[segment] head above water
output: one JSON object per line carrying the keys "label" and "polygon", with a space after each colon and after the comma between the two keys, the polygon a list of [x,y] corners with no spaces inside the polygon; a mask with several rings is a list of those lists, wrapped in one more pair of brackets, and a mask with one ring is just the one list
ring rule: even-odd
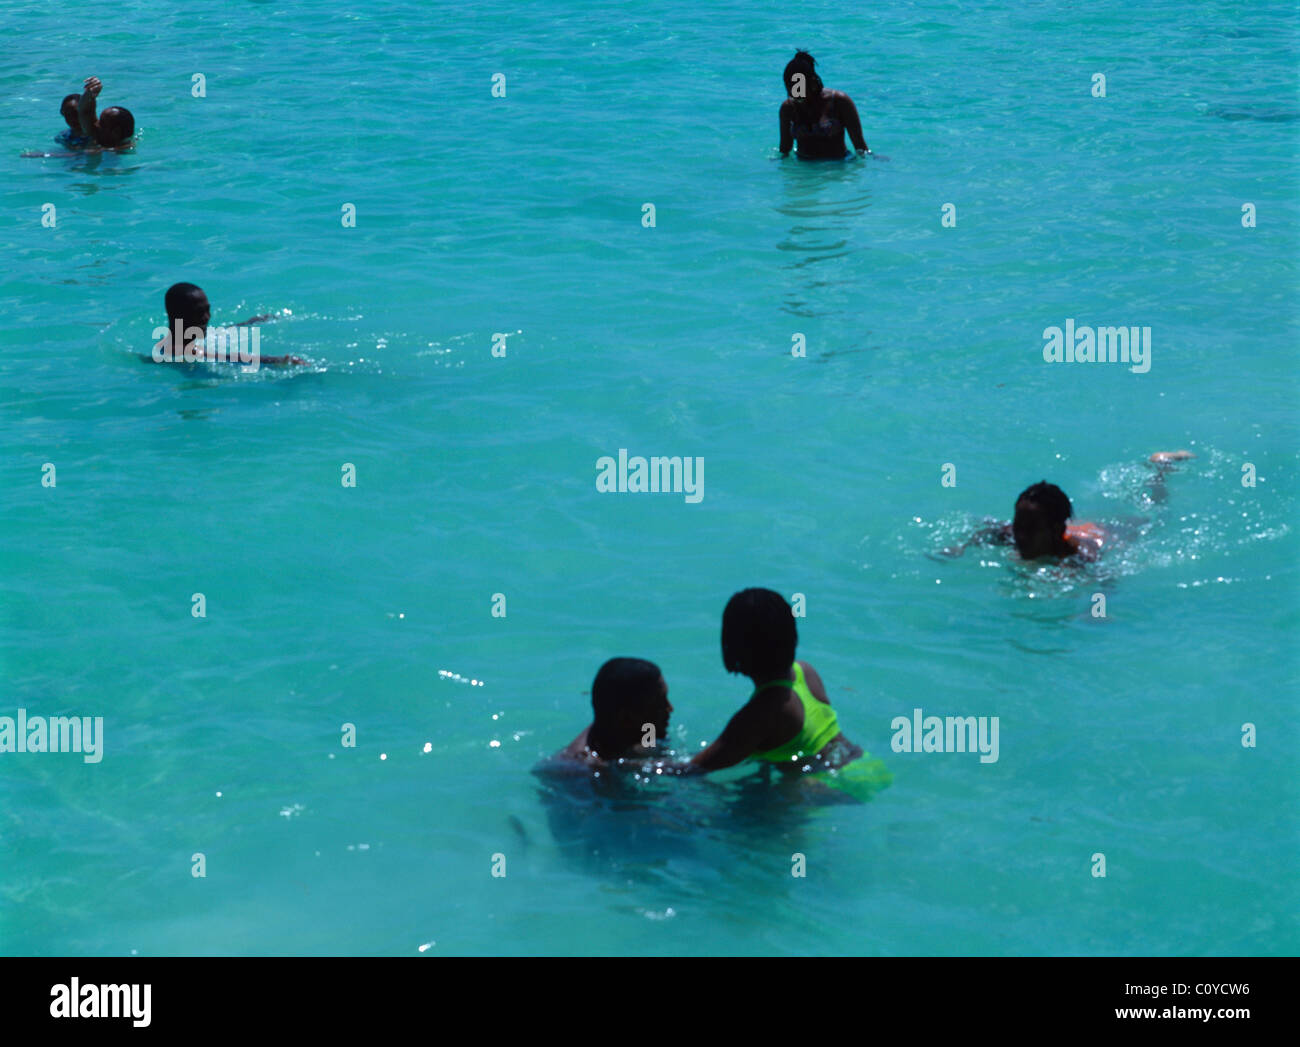
{"label": "head above water", "polygon": [[169,327],[174,327],[177,320],[181,320],[186,328],[195,327],[202,328],[205,332],[210,320],[210,304],[202,289],[193,284],[182,282],[170,286],[165,295],[165,306],[168,317]]}
{"label": "head above water", "polygon": [[81,133],[81,127],[78,110],[79,95],[74,93],[65,96],[61,103],[60,112],[65,121],[70,129],[79,134]]}
{"label": "head above water", "polygon": [[100,144],[106,147],[117,147],[132,137],[135,129],[134,120],[130,111],[122,107],[109,107],[99,114],[98,121]]}
{"label": "head above water", "polygon": [[736,593],[729,601],[723,613],[721,642],[724,666],[730,672],[743,674],[764,682],[786,676],[794,661],[798,638],[795,621],[791,607],[780,594],[768,589],[752,588]]}
{"label": "head above water", "polygon": [[593,732],[620,749],[633,747],[644,732],[644,724],[653,724],[656,740],[665,736],[672,708],[668,701],[668,687],[658,666],[645,659],[626,657],[611,658],[601,666],[592,684]]}
{"label": "head above water", "polygon": [[[783,78],[788,96],[798,101],[807,98],[820,98],[823,87],[822,81],[815,71],[815,59],[805,51],[799,50],[784,69]],[[797,75],[803,78],[796,81]]]}
{"label": "head above water", "polygon": [[1024,559],[1033,559],[1046,556],[1068,556],[1073,550],[1065,538],[1066,524],[1073,514],[1072,504],[1064,492],[1058,487],[1044,480],[1025,489],[1017,498],[1012,525],[1013,538],[1018,551]]}

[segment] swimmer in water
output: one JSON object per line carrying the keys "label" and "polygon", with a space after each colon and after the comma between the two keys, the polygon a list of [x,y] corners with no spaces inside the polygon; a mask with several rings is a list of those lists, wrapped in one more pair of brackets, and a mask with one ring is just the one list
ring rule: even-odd
{"label": "swimmer in water", "polygon": [[597,769],[606,767],[618,760],[651,758],[662,755],[657,743],[666,736],[672,706],[668,701],[668,688],[660,670],[654,663],[639,658],[618,657],[609,660],[601,666],[592,684],[593,722],[551,760],[552,764],[572,764]]}
{"label": "swimmer in water", "polygon": [[[161,337],[150,355],[142,355],[143,360],[160,363],[240,362],[233,352],[223,356],[206,345],[210,316],[210,305],[205,293],[195,285],[183,282],[172,285],[165,294],[165,307],[168,317],[168,327],[161,330]],[[259,354],[256,361],[258,365],[277,366],[304,365],[309,361],[290,355],[267,357]],[[275,314],[263,314],[232,325],[238,328],[276,319]],[[180,344],[182,350],[174,351],[173,346]],[[154,333],[156,338],[160,332],[157,328]]]}
{"label": "swimmer in water", "polygon": [[128,146],[135,130],[133,117],[129,110],[122,107],[109,107],[96,116],[96,100],[102,89],[102,83],[98,78],[91,76],[85,82],[85,88],[76,105],[81,134],[94,142],[102,149],[116,149]]}
{"label": "swimmer in water", "polygon": [[1073,556],[1086,560],[1096,560],[1108,536],[1104,529],[1091,522],[1069,523],[1074,514],[1072,503],[1063,491],[1055,485],[1042,481],[1025,489],[1017,498],[1012,521],[999,530],[998,540],[1004,543],[1013,543],[1021,557],[1026,560],[1046,558],[1063,559]]}
{"label": "swimmer in water", "polygon": [[[979,530],[963,545],[943,550],[944,555],[957,557],[970,545],[1013,544],[1023,560],[1076,558],[1081,561],[1095,561],[1112,536],[1108,530],[1092,522],[1070,522],[1074,514],[1072,503],[1062,489],[1044,480],[1023,490],[1015,503],[1013,520],[1008,523],[994,523]],[[1157,468],[1156,482],[1160,483],[1173,463],[1194,457],[1189,451],[1155,452],[1147,460]]]}
{"label": "swimmer in water", "polygon": [[859,116],[854,104],[846,93],[825,88],[814,68],[814,59],[804,51],[799,51],[785,68],[783,76],[788,98],[780,105],[780,153],[787,156],[797,141],[797,156],[802,159],[841,159],[849,155],[843,139],[846,130],[858,154],[873,156],[863,136]]}
{"label": "swimmer in water", "polygon": [[1074,509],[1067,495],[1056,485],[1042,481],[1025,489],[1017,498],[1012,521],[1008,523],[994,522],[979,530],[963,545],[943,550],[944,555],[958,557],[969,545],[1014,544],[1022,559],[1031,560],[1046,558],[1061,560],[1072,557],[1095,561],[1108,537],[1107,532],[1097,525],[1089,522],[1070,524]]}
{"label": "swimmer in water", "polygon": [[70,157],[130,147],[134,131],[134,120],[130,111],[120,107],[110,107],[97,116],[95,100],[103,86],[96,77],[86,79],[86,91],[82,94],[70,94],[64,97],[59,111],[68,128],[54,139],[70,151],[62,153],[33,151],[20,154],[25,158]]}
{"label": "swimmer in water", "polygon": [[863,755],[863,751],[843,736],[819,675],[810,664],[795,660],[797,629],[790,605],[775,591],[754,588],[734,594],[724,610],[722,629],[722,657],[727,671],[747,675],[755,687],[745,705],[734,714],[718,738],[689,762],[686,773],[702,773],[722,769],[751,759],[789,773],[821,771],[838,768]]}

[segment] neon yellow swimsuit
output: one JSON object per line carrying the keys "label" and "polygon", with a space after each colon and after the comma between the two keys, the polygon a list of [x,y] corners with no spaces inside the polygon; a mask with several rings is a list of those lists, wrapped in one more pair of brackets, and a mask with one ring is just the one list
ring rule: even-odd
{"label": "neon yellow swimsuit", "polygon": [[755,694],[771,687],[784,687],[792,689],[802,702],[804,710],[804,723],[802,728],[790,741],[775,749],[765,752],[752,754],[754,759],[775,763],[788,763],[814,756],[839,734],[837,717],[831,706],[816,699],[812,694],[807,684],[802,666],[794,662],[795,679],[775,680],[764,684],[756,689]]}

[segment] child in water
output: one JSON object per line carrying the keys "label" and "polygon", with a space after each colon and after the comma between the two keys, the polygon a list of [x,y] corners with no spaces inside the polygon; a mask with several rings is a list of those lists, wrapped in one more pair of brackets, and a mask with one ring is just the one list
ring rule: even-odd
{"label": "child in water", "polygon": [[722,655],[726,670],[750,677],[755,688],[744,706],[733,716],[719,737],[689,762],[688,772],[702,773],[729,767],[751,758],[786,772],[814,772],[839,768],[864,754],[841,733],[818,672],[806,662],[795,661],[797,631],[791,607],[778,592],[754,587],[735,594],[725,608],[722,629]]}
{"label": "child in water", "polygon": [[665,737],[672,708],[668,700],[668,687],[659,669],[654,663],[640,658],[618,657],[609,660],[601,666],[592,684],[593,722],[566,747],[554,756],[552,763],[573,764],[594,769],[604,768],[619,760],[652,758],[661,754],[657,743]]}

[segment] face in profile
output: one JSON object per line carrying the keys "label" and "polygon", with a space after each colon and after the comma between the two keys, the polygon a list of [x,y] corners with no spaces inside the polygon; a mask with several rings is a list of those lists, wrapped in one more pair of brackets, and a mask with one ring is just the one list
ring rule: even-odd
{"label": "face in profile", "polygon": [[205,293],[197,289],[188,295],[182,304],[180,314],[169,317],[169,325],[175,338],[175,328],[179,322],[181,328],[181,341],[187,343],[195,334],[197,328],[197,337],[205,337],[210,320],[210,305]]}
{"label": "face in profile", "polygon": [[668,687],[661,673],[654,694],[646,696],[634,706],[635,712],[629,711],[623,716],[621,729],[631,736],[642,737],[647,733],[646,724],[653,726],[655,743],[657,747],[667,735],[668,728],[672,707],[668,700]]}
{"label": "face in profile", "polygon": [[187,304],[185,319],[186,326],[196,326],[206,330],[210,320],[210,305],[206,295],[201,291],[193,295]]}
{"label": "face in profile", "polygon": [[78,133],[82,132],[77,110],[77,102],[78,96],[73,95],[66,97],[62,104],[60,112],[71,131]]}
{"label": "face in profile", "polygon": [[656,738],[662,738],[666,736],[672,707],[668,700],[668,686],[664,678],[661,674],[658,680],[658,697],[652,701],[650,708],[650,714],[645,722],[650,722],[655,726]]}

